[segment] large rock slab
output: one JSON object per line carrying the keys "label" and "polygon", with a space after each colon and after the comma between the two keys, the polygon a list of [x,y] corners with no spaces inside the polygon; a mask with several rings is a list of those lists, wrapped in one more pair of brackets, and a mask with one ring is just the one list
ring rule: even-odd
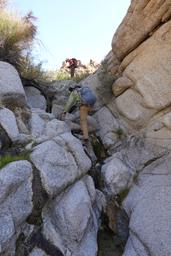
{"label": "large rock slab", "polygon": [[19,134],[19,132],[16,120],[14,113],[10,110],[6,108],[1,108],[0,111],[0,124],[1,126],[5,131],[10,139],[13,141],[16,139]]}
{"label": "large rock slab", "polygon": [[46,123],[39,115],[39,114],[33,112],[29,121],[29,125],[31,133],[33,136],[38,137],[42,135],[43,135],[45,127],[46,127]]}
{"label": "large rock slab", "polygon": [[39,248],[35,248],[29,255],[30,256],[48,256],[44,251]]}
{"label": "large rock slab", "polygon": [[14,245],[15,243],[17,232],[19,232],[20,228],[27,218],[31,212],[33,204],[32,203],[32,169],[31,164],[27,161],[18,161],[7,164],[4,168],[0,170],[0,224],[1,228],[0,237],[0,253],[7,253],[4,255],[14,255],[13,252],[15,249]]}
{"label": "large rock slab", "polygon": [[127,77],[122,76],[116,80],[112,86],[112,90],[115,97],[116,95],[116,97],[123,93],[123,92],[134,85],[133,81],[132,81]]}
{"label": "large rock slab", "polygon": [[112,42],[112,46],[113,52],[119,60],[122,60],[128,53],[134,49],[144,41],[156,27],[167,20],[171,17],[170,4],[170,0],[159,1],[153,0],[133,0],[124,19],[114,35]]}
{"label": "large rock slab", "polygon": [[115,118],[107,107],[104,107],[99,110],[99,112],[98,110],[94,116],[96,118],[97,122],[98,133],[105,147],[106,148],[108,149],[116,143],[118,138],[117,133],[117,132],[120,127],[118,122],[116,118]]}
{"label": "large rock slab", "polygon": [[52,138],[62,134],[66,132],[70,132],[70,128],[69,127],[65,122],[55,119],[54,119],[50,121],[46,124],[46,127],[44,132],[45,136],[49,137],[47,138]]}
{"label": "large rock slab", "polygon": [[160,159],[145,168],[141,173],[135,184],[129,193],[127,197],[124,202],[124,207],[128,214],[130,218],[129,228],[130,230],[130,235],[125,251],[124,256],[130,256],[130,251],[133,252],[131,255],[143,255],[141,256],[154,255],[158,256],[161,255],[170,255],[171,253],[170,239],[171,233],[171,213],[171,191],[170,187],[171,181],[171,172],[169,167],[171,163],[171,155]]}
{"label": "large rock slab", "polygon": [[18,74],[16,70],[13,66],[8,63],[0,61],[0,101],[2,105],[12,108],[12,109],[16,107],[17,106],[22,106],[20,107],[26,106],[26,99],[25,92],[22,85],[21,81]]}
{"label": "large rock slab", "polygon": [[124,74],[132,79],[134,82],[135,89],[142,95],[145,107],[152,108],[156,110],[160,110],[170,105],[170,94],[171,96],[170,82],[171,76],[169,70],[170,70],[171,46],[171,20],[158,29],[153,35],[153,36],[146,41],[142,44],[132,53],[126,57],[122,64],[122,68],[126,68]]}
{"label": "large rock slab", "polygon": [[109,195],[116,195],[120,192],[125,189],[128,189],[132,181],[132,174],[130,168],[121,160],[116,156],[111,159],[109,157],[109,159],[102,167],[102,177],[104,181],[104,184],[105,188],[104,188]]}
{"label": "large rock slab", "polygon": [[96,191],[91,178],[88,176],[83,179],[76,182],[73,186],[69,188],[46,207],[46,208],[43,212],[43,216],[44,224],[43,233],[47,239],[62,251],[66,255],[88,255],[95,256],[97,253],[97,240],[98,220],[95,214],[93,205],[94,205],[96,197]]}
{"label": "large rock slab", "polygon": [[77,179],[83,175],[89,170],[91,166],[91,162],[85,153],[81,144],[80,141],[73,136],[69,133],[64,133],[57,137],[53,140],[47,141],[41,144],[36,147],[31,155],[31,160],[36,167],[40,172],[41,177],[43,186],[47,193],[51,196],[55,196],[63,190],[69,185],[71,184]]}
{"label": "large rock slab", "polygon": [[131,53],[124,59],[120,67],[123,72],[123,77],[128,77],[133,83],[130,89],[128,89],[123,93],[117,97],[116,101],[116,105],[118,110],[123,116],[127,118],[128,122],[131,121],[132,125],[137,128],[146,127],[151,117],[158,113],[160,111],[167,108],[171,103],[171,89],[170,82],[171,78],[170,71],[171,62],[170,64],[171,54],[171,20],[159,28],[154,34]]}
{"label": "large rock slab", "polygon": [[43,96],[39,90],[31,86],[27,87],[25,87],[25,91],[27,100],[27,102],[30,108],[37,108],[39,109],[46,110],[46,100],[44,96]]}

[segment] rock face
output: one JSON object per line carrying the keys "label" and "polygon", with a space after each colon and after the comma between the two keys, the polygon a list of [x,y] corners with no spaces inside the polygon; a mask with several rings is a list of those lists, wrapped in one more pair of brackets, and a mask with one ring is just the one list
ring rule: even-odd
{"label": "rock face", "polygon": [[0,252],[3,256],[4,251],[7,255],[14,255],[15,249],[15,242],[22,226],[31,212],[33,207],[32,200],[32,169],[31,164],[27,161],[17,161],[7,165],[7,166],[0,170],[0,181],[1,185],[0,190],[1,190],[0,197],[0,224],[1,228],[0,237]]}
{"label": "rock face", "polygon": [[47,256],[47,254],[43,251],[40,249],[36,248],[28,255],[31,256]]}
{"label": "rock face", "polygon": [[151,0],[143,0],[141,1],[133,0],[129,8],[126,16],[123,20],[121,24],[118,29],[114,35],[112,42],[112,47],[113,51],[119,60],[122,60],[128,53],[134,49],[149,37],[154,30],[163,23],[170,19],[171,14],[170,5],[170,0],[159,1]]}
{"label": "rock face", "polygon": [[118,140],[117,131],[119,128],[119,124],[115,117],[114,117],[110,111],[107,107],[103,107],[98,111],[96,112],[95,117],[98,123],[97,122],[97,126],[99,131],[99,136],[100,136],[105,147],[106,148],[108,149],[115,144]]}
{"label": "rock face", "polygon": [[129,184],[131,184],[131,178],[132,176],[128,166],[127,166],[118,158],[116,157],[111,160],[103,165],[102,170],[102,176],[104,180],[105,188],[109,194],[114,194],[114,195],[118,194],[124,189],[129,188]]}
{"label": "rock face", "polygon": [[40,171],[40,175],[42,179],[43,185],[46,191],[50,196],[54,196],[63,191],[67,186],[71,184],[77,179],[86,173],[91,167],[91,163],[89,159],[83,151],[81,143],[74,137],[70,133],[66,133],[58,137],[56,137],[55,141],[48,141],[43,143],[36,147],[31,155],[31,159],[35,166]]}
{"label": "rock face", "polygon": [[[137,127],[142,128],[148,125],[152,116],[160,111],[164,110],[163,114],[167,111],[169,112],[169,108],[166,110],[170,105],[170,79],[171,79],[169,70],[170,64],[170,45],[171,23],[170,21],[168,21],[152,34],[152,36],[139,46],[123,59],[120,68],[122,71],[121,77],[114,83],[113,88],[114,95],[117,96],[116,102],[116,106],[120,114],[127,118],[130,123],[134,126],[136,125]],[[119,81],[123,81],[122,92],[120,89],[119,96],[117,92]],[[127,88],[128,82],[124,82],[123,78],[128,79],[132,81],[132,86],[131,82]]]}
{"label": "rock face", "polygon": [[[108,193],[118,194],[118,186],[123,184],[125,180],[122,176],[123,170],[122,165],[126,165],[130,171],[132,176],[132,181],[127,177],[126,181],[131,181],[130,192],[124,201],[123,205],[130,219],[129,228],[129,236],[123,256],[154,255],[171,255],[169,228],[170,216],[170,201],[171,191],[169,190],[170,170],[169,166],[170,160],[170,155],[167,155],[171,148],[170,137],[171,137],[170,122],[171,88],[171,77],[170,73],[171,65],[171,0],[160,1],[146,0],[139,1],[133,0],[123,21],[112,38],[112,51],[106,56],[107,70],[118,78],[112,85],[112,89],[114,96],[107,105],[114,117],[124,127],[125,137],[121,142],[119,147],[114,147],[115,153],[102,168],[105,183]],[[117,162],[121,161],[120,170]],[[124,183],[123,187],[127,188],[128,184]],[[125,169],[127,175],[130,173]],[[112,144],[117,144],[114,140]],[[118,177],[122,177],[121,181]]]}
{"label": "rock face", "polygon": [[[97,218],[93,209],[93,205],[95,202],[96,197],[96,193],[93,182],[91,178],[87,176],[86,178],[77,182],[62,195],[58,197],[49,205],[48,205],[43,214],[44,222],[44,233],[46,237],[62,251],[64,255],[85,255],[89,253],[89,255],[96,255],[97,251],[97,245],[95,237],[96,237],[98,226]],[[88,251],[86,246],[88,245]]]}
{"label": "rock face", "polygon": [[2,108],[1,110],[0,108],[0,126],[4,129],[8,136],[12,141],[19,135],[19,132],[15,116],[13,112],[6,108]]}
{"label": "rock face", "polygon": [[[97,239],[97,234],[100,223],[100,215],[102,208],[105,213],[106,199],[110,198],[115,207],[119,205],[123,216],[127,214],[129,218],[129,236],[122,255],[126,256],[171,255],[170,237],[171,209],[170,173],[171,152],[171,57],[171,0],[132,0],[126,16],[113,37],[112,48],[98,71],[86,78],[81,84],[89,84],[96,94],[98,99],[94,111],[92,126],[97,126],[96,133],[96,140],[102,143],[107,159],[100,159],[96,166],[91,154],[71,132],[71,128],[79,130],[79,122],[72,124],[77,114],[68,114],[66,122],[58,120],[69,94],[68,89],[75,81],[57,81],[40,88],[47,97],[50,114],[45,112],[45,102],[39,93],[36,99],[38,105],[34,105],[35,99],[29,102],[31,108],[29,108],[21,82],[15,69],[8,64],[0,62],[0,100],[2,106],[0,110],[0,157],[10,152],[30,152],[28,161],[16,161],[8,164],[0,170],[0,222],[1,226],[0,239],[0,254],[13,256],[32,255],[96,256],[98,252]],[[117,223],[112,213],[112,206],[109,205],[110,226],[114,229],[121,224],[122,219]],[[94,144],[94,149],[98,156],[99,144]],[[128,231],[127,226],[124,237],[126,241]],[[92,175],[95,179],[96,189],[92,178],[88,174]],[[35,96],[35,90],[27,99]]]}
{"label": "rock face", "polygon": [[171,217],[170,213],[171,207],[171,202],[170,197],[171,193],[170,186],[170,178],[171,172],[169,167],[171,159],[170,155],[168,157],[159,160],[145,168],[144,169],[139,176],[137,183],[133,187],[128,196],[124,202],[124,206],[130,218],[129,228],[130,230],[130,236],[125,251],[124,256],[135,255],[140,255],[144,256],[151,255],[168,255],[171,253],[170,240],[170,221]]}
{"label": "rock face", "polygon": [[17,72],[14,67],[13,68],[10,64],[1,61],[0,64],[0,100],[2,105],[8,106],[8,108],[14,108],[17,106],[18,106],[22,107],[26,105],[26,98],[24,90],[20,79]]}
{"label": "rock face", "polygon": [[[105,198],[101,192],[95,189],[94,183],[92,178],[86,174],[90,169],[92,164],[90,159],[85,152],[81,143],[78,139],[71,134],[71,127],[68,122],[64,122],[57,119],[52,113],[48,113],[41,109],[41,105],[28,107],[26,100],[24,91],[17,73],[9,64],[4,63],[0,63],[0,73],[4,71],[4,67],[8,68],[7,77],[0,80],[0,84],[4,84],[4,79],[12,87],[7,87],[7,94],[12,105],[7,106],[6,95],[0,92],[0,97],[2,97],[2,106],[0,110],[0,139],[1,144],[0,159],[1,164],[4,162],[5,167],[1,168],[0,173],[0,188],[1,192],[0,201],[0,221],[1,225],[0,240],[0,254],[13,256],[32,255],[78,255],[88,255],[95,256],[97,253],[97,233],[100,223],[100,213],[105,202]],[[67,88],[73,81],[65,82],[61,86],[54,84],[47,89],[47,94],[54,102],[54,98],[50,95],[60,96],[60,90],[65,91],[64,97],[59,104],[63,109],[68,93]],[[30,160],[16,161],[12,160],[15,156],[29,159]],[[12,83],[14,75],[16,76],[17,85]],[[17,103],[19,98],[21,104]],[[36,227],[41,224],[41,228]]]}
{"label": "rock face", "polygon": [[27,104],[28,102],[29,107],[34,108],[38,108],[44,110],[46,110],[46,100],[43,95],[42,96],[39,90],[35,88],[30,86],[31,87],[26,87],[25,90],[26,95],[27,99]]}

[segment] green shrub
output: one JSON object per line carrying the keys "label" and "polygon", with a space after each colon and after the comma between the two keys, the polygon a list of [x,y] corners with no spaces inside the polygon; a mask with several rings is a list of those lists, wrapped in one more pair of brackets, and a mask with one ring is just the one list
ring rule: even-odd
{"label": "green shrub", "polygon": [[119,138],[123,137],[121,136],[125,134],[124,133],[123,129],[119,127],[116,131],[115,131]]}
{"label": "green shrub", "polygon": [[76,73],[73,79],[74,81],[79,82],[87,77],[91,74],[89,71],[84,71],[86,72]]}
{"label": "green shrub", "polygon": [[43,62],[40,62],[37,64],[36,65],[33,57],[29,51],[27,54],[27,55],[22,57],[22,66],[20,70],[20,73],[22,77],[30,80],[38,80],[40,81],[49,80],[49,74],[43,70],[42,66]]}
{"label": "green shrub", "polygon": [[26,151],[28,152],[21,153],[23,154],[13,156],[13,155],[8,154],[0,157],[0,169],[1,169],[6,165],[11,162],[22,160],[28,160],[29,158],[30,152]]}
{"label": "green shrub", "polygon": [[118,195],[118,200],[117,200],[120,205],[122,205],[122,203],[127,196],[129,192],[129,190],[130,189],[126,188],[122,190],[121,190]]}
{"label": "green shrub", "polygon": [[78,72],[80,71],[75,72],[75,74],[73,78],[71,78],[69,68],[67,72],[67,70],[58,70],[54,72],[53,76],[53,80],[71,80],[71,79],[77,82],[79,82],[84,79],[91,74],[91,73],[86,70],[85,72]]}
{"label": "green shrub", "polygon": [[54,72],[54,80],[70,80],[71,79],[70,76],[69,72],[64,71],[60,70],[58,70]]}
{"label": "green shrub", "polygon": [[99,96],[102,100],[104,104],[108,104],[108,103],[113,96],[112,87],[113,84],[116,79],[117,79],[116,76],[112,75],[107,72],[107,63],[105,61],[101,63],[101,68],[98,73],[98,78],[100,81],[100,83],[97,89],[97,94],[98,92]]}

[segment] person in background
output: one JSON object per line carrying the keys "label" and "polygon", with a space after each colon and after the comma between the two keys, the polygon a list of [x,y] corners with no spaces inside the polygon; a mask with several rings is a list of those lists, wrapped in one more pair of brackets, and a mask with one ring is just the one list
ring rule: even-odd
{"label": "person in background", "polygon": [[78,65],[77,64],[77,59],[73,58],[69,59],[66,59],[67,66],[70,70],[71,79],[73,76],[74,78],[75,70],[76,69]]}

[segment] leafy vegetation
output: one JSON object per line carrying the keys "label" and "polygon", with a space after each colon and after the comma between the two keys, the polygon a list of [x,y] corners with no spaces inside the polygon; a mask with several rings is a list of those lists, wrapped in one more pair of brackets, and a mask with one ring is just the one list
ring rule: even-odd
{"label": "leafy vegetation", "polygon": [[120,139],[124,133],[123,129],[120,127],[116,130],[116,134],[117,134]]}
{"label": "leafy vegetation", "polygon": [[52,77],[53,77],[52,74],[49,73],[43,70],[42,66],[43,62],[39,62],[38,64],[35,64],[34,59],[30,52],[28,52],[27,55],[22,57],[22,68],[20,69],[20,73],[22,77],[30,80],[47,81],[51,81]]}
{"label": "leafy vegetation", "polygon": [[[53,80],[69,80],[71,79],[69,70],[68,68],[68,71],[64,70],[59,70],[61,69],[54,71],[53,78]],[[83,71],[85,72],[79,72],[79,71],[75,73],[74,77],[72,79],[73,80],[77,82],[79,82],[87,77],[91,74],[88,70]]]}
{"label": "leafy vegetation", "polygon": [[76,74],[73,80],[77,82],[79,82],[87,77],[91,74],[89,71],[87,71],[80,73]]}
{"label": "leafy vegetation", "polygon": [[124,200],[127,196],[129,192],[129,190],[130,189],[126,188],[122,190],[121,190],[118,195],[119,196],[119,200],[120,206]]}
{"label": "leafy vegetation", "polygon": [[29,158],[30,152],[26,151],[27,152],[24,152],[19,155],[14,155],[8,154],[0,157],[0,169],[1,169],[6,165],[11,162],[22,160],[28,160]]}
{"label": "leafy vegetation", "polygon": [[53,77],[54,75],[54,80],[67,80],[71,79],[70,76],[69,72],[68,72],[61,70],[57,70],[53,72],[55,73],[54,74]]}
{"label": "leafy vegetation", "polygon": [[101,66],[101,68],[98,73],[98,77],[100,81],[100,83],[97,89],[99,96],[105,104],[107,104],[111,98],[113,94],[112,91],[112,85],[117,78],[116,76],[112,75],[107,72],[107,63],[104,61],[102,61]]}

